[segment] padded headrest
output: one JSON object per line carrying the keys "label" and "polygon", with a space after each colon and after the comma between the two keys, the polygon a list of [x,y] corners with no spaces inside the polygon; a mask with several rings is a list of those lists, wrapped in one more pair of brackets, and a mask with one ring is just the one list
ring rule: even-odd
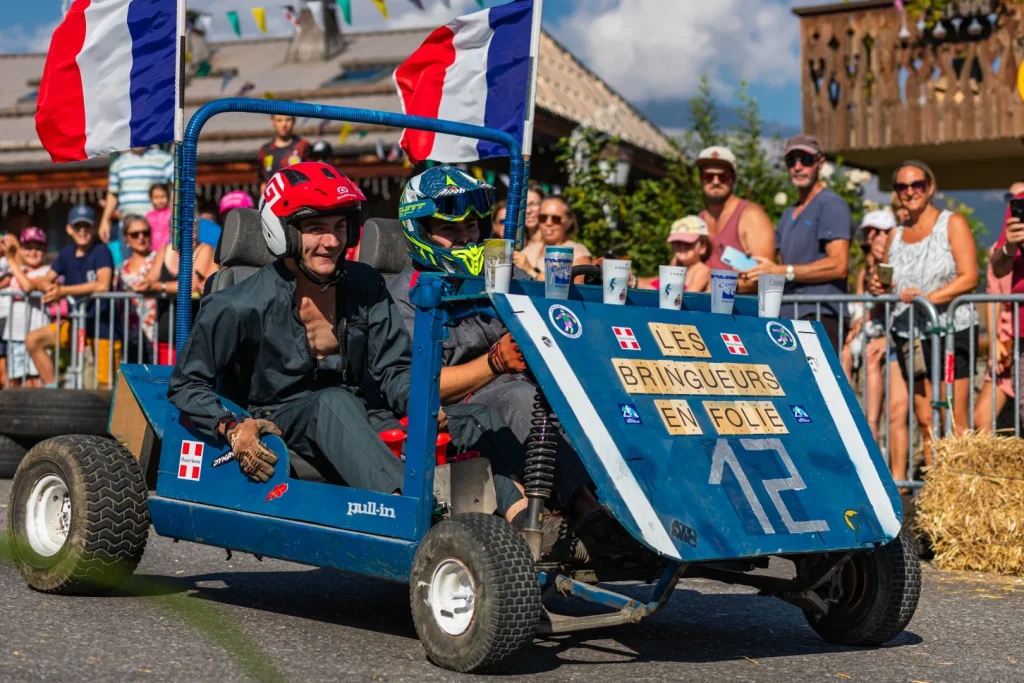
{"label": "padded headrest", "polygon": [[244,266],[262,267],[277,260],[269,250],[263,236],[260,216],[257,209],[233,209],[227,215],[220,239],[215,252],[215,262],[223,267]]}
{"label": "padded headrest", "polygon": [[408,243],[404,236],[404,229],[400,221],[396,219],[371,218],[365,222],[360,242],[359,261],[369,265],[382,274],[398,274],[412,263],[408,253]]}

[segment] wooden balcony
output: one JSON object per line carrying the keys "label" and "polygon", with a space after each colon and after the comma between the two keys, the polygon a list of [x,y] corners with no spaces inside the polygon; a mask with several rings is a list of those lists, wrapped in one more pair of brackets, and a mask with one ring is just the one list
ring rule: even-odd
{"label": "wooden balcony", "polygon": [[801,22],[801,74],[803,131],[818,137],[830,156],[842,156],[848,163],[878,172],[883,188],[890,186],[892,170],[905,158],[918,158],[932,166],[943,189],[1001,189],[1024,176],[1024,104],[1017,88],[1018,69],[1024,55],[1020,5],[1000,0],[950,2],[940,22],[929,28],[913,16],[904,17],[891,0],[868,0],[794,9]]}

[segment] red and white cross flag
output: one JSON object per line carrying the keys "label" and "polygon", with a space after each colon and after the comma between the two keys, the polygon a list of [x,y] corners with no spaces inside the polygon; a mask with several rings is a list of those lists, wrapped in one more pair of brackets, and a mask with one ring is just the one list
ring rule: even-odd
{"label": "red and white cross flag", "polygon": [[625,327],[613,327],[613,332],[619,344],[622,349],[639,351],[641,349],[631,328]]}
{"label": "red and white cross flag", "polygon": [[202,457],[204,446],[203,442],[183,440],[181,447],[178,474],[178,478],[196,481],[200,480],[202,461]]}
{"label": "red and white cross flag", "polygon": [[735,355],[748,355],[744,345],[738,335],[722,333],[721,336],[730,354]]}

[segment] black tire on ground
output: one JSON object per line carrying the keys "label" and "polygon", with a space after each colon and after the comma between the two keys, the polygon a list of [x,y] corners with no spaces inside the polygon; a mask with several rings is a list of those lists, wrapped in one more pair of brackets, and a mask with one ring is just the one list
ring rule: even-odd
{"label": "black tire on ground", "polygon": [[914,547],[914,540],[905,525],[898,537],[884,546],[853,557],[840,571],[838,580],[843,592],[838,602],[830,605],[829,613],[820,617],[808,613],[807,618],[812,628],[827,642],[846,645],[877,646],[888,642],[904,631],[916,611],[921,587],[920,563]]}
{"label": "black tire on ground", "polygon": [[[99,594],[113,591],[131,576],[141,559],[145,548],[150,519],[146,502],[148,493],[141,468],[129,452],[114,440],[90,435],[71,435],[52,438],[38,444],[27,453],[13,481],[9,509],[8,535],[14,562],[30,586],[40,591],[63,594]],[[29,530],[29,500],[44,494],[47,489],[36,486],[55,479],[66,488],[71,507],[54,527],[66,529],[66,537],[56,552],[42,554],[33,547]]]}
{"label": "black tire on ground", "polygon": [[0,435],[0,478],[8,479],[13,477],[17,469],[27,450],[23,445],[11,438],[4,435]]}
{"label": "black tire on ground", "polygon": [[107,435],[112,392],[101,390],[14,388],[0,391],[0,411],[4,434],[15,437],[31,437],[42,439],[68,434]]}
{"label": "black tire on ground", "polygon": [[[472,513],[454,516],[437,524],[426,534],[416,553],[411,575],[411,594],[412,612],[416,630],[429,659],[440,667],[459,672],[482,671],[505,660],[532,642],[541,616],[542,607],[539,582],[530,551],[524,539],[508,522],[497,516]],[[463,632],[453,636],[451,624],[445,624],[449,632],[439,623],[431,603],[431,583],[442,564],[448,568],[460,565],[472,582],[474,611],[470,622]]]}

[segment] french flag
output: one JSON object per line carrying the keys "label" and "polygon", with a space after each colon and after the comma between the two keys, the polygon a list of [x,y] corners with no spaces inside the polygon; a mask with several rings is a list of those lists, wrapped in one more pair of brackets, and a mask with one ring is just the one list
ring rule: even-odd
{"label": "french flag", "polygon": [[77,161],[106,153],[180,140],[183,119],[178,86],[178,69],[184,29],[184,0],[74,0],[64,19],[53,34],[37,97],[36,130],[40,141],[55,163]]}
{"label": "french flag", "polygon": [[[522,143],[523,138],[530,70],[531,33],[534,9],[532,0],[517,0],[512,2],[460,17],[433,32],[411,56],[395,70],[394,77],[404,112],[411,115],[448,120],[500,129],[514,136]],[[447,164],[509,155],[504,148],[495,143],[408,129],[402,135],[401,146],[413,163],[429,159]]]}

